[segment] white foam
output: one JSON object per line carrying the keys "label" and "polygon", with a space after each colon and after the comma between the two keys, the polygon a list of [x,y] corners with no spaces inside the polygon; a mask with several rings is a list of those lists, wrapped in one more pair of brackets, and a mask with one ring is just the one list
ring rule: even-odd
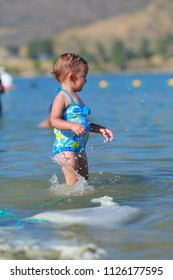
{"label": "white foam", "polygon": [[4,236],[4,239],[0,239],[0,260],[9,259],[20,258],[22,254],[24,259],[55,259],[56,255],[56,259],[65,260],[79,260],[77,259],[84,260],[95,260],[102,259],[106,255],[106,251],[95,244],[91,243],[87,243],[82,245],[74,245],[68,244],[67,240],[63,241],[57,239],[56,242],[38,242],[36,239],[24,236],[22,239],[13,239],[13,237],[9,235],[9,239]]}
{"label": "white foam", "polygon": [[91,202],[98,203],[100,203],[101,206],[107,206],[105,207],[110,206],[116,207],[114,206],[119,205],[117,203],[113,202],[113,198],[112,197],[104,196],[104,197],[92,199]]}
{"label": "white foam", "polygon": [[49,212],[43,212],[26,219],[26,220],[36,222],[48,222],[55,223],[61,225],[69,225],[76,224],[104,226],[113,226],[117,224],[133,222],[134,221],[141,216],[141,212],[139,209],[128,206],[121,206],[117,203],[113,202],[113,198],[105,196],[100,198],[94,199],[91,201],[95,203],[100,203],[100,207],[94,207],[78,209],[74,209],[61,211]]}
{"label": "white foam", "polygon": [[106,253],[106,251],[101,248],[98,247],[94,244],[84,244],[86,245],[78,246],[58,246],[56,249],[61,252],[60,253],[59,259],[63,259],[61,260],[68,259],[66,260],[72,259],[76,260],[80,259],[85,260],[97,260],[102,258]]}

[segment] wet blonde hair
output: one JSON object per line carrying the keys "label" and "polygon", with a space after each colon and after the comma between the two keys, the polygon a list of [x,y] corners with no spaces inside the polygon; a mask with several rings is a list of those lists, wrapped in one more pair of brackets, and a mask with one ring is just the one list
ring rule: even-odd
{"label": "wet blonde hair", "polygon": [[80,71],[80,65],[83,64],[87,65],[87,62],[81,57],[72,53],[64,53],[56,60],[53,66],[53,71],[52,73],[54,76],[60,83],[63,82],[67,75],[71,72],[72,72],[76,73]]}

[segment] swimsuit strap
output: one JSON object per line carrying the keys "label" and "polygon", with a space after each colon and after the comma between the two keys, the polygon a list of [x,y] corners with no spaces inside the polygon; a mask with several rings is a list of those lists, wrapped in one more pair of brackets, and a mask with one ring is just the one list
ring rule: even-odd
{"label": "swimsuit strap", "polygon": [[76,103],[73,98],[70,94],[69,92],[62,88],[59,88],[66,93],[70,98],[72,102],[72,104],[76,104]]}

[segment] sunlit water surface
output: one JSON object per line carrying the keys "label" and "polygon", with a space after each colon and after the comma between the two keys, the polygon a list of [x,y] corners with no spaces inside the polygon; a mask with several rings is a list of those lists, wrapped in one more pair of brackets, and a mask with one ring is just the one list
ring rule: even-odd
{"label": "sunlit water surface", "polygon": [[[173,259],[173,146],[172,142],[173,134],[173,117],[172,113],[173,103],[173,88],[167,84],[172,75],[160,74],[146,75],[108,75],[88,76],[88,82],[80,95],[92,112],[89,120],[109,127],[114,133],[116,138],[110,143],[104,143],[104,139],[99,135],[91,135],[87,147],[90,176],[89,183],[81,178],[73,188],[65,187],[64,178],[60,169],[56,163],[52,161],[52,148],[54,137],[52,129],[37,129],[38,123],[46,117],[50,106],[56,94],[55,90],[58,85],[52,78],[15,79],[16,90],[2,97],[3,115],[0,121],[0,232],[0,251],[1,259],[132,259]],[[105,88],[100,88],[98,83],[102,80],[106,80],[109,85]],[[136,78],[142,82],[138,88],[133,87],[132,83]]]}

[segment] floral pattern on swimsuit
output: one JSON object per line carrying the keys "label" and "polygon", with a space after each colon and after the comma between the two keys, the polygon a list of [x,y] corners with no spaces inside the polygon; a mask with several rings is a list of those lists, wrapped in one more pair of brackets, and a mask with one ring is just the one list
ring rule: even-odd
{"label": "floral pattern on swimsuit", "polygon": [[61,130],[54,128],[54,132],[56,136],[53,147],[53,155],[58,154],[64,151],[73,151],[79,153],[80,153],[85,149],[87,141],[88,141],[89,137],[90,129],[90,125],[87,117],[90,113],[90,109],[84,105],[78,104],[74,101],[70,94],[64,90],[69,96],[72,100],[72,104],[67,107],[64,111],[62,117],[62,119],[70,122],[76,122],[82,124],[86,129],[86,133],[83,135],[79,136],[72,131],[70,130]]}

